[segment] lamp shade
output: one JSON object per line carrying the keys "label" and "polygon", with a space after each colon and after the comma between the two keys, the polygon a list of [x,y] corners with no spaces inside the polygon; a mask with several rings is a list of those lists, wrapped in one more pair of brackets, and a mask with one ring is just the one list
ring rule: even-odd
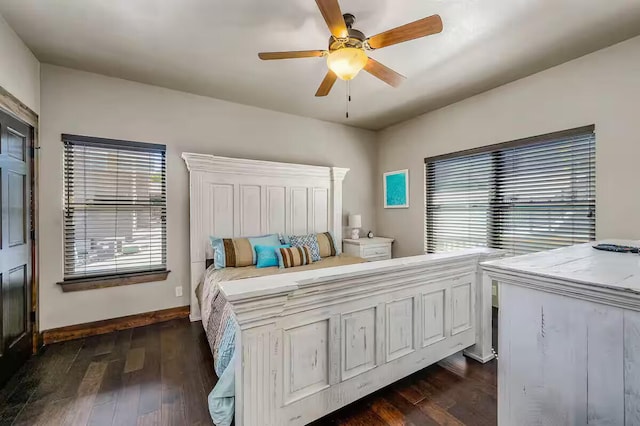
{"label": "lamp shade", "polygon": [[346,47],[330,52],[327,58],[327,62],[328,68],[336,74],[339,79],[346,80],[352,80],[366,64],[369,59],[363,49],[351,47]]}
{"label": "lamp shade", "polygon": [[361,215],[357,214],[355,215],[349,215],[348,220],[350,229],[351,228],[359,228],[362,226],[361,219]]}

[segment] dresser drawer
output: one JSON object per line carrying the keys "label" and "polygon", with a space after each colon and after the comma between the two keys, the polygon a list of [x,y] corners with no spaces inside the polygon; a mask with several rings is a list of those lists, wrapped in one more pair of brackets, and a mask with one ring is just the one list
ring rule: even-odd
{"label": "dresser drawer", "polygon": [[368,246],[362,247],[361,252],[363,258],[367,258],[385,256],[390,256],[390,247],[387,245],[381,245],[377,246]]}

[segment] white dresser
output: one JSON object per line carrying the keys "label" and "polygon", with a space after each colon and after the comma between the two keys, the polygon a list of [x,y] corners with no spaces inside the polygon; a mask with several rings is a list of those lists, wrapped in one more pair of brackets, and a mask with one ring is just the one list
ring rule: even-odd
{"label": "white dresser", "polygon": [[374,261],[391,259],[391,246],[394,240],[394,239],[382,237],[369,238],[365,237],[356,240],[352,239],[343,239],[343,252],[349,255],[363,258],[369,261]]}
{"label": "white dresser", "polygon": [[[500,301],[498,333],[498,424],[503,425],[640,425],[640,256],[635,254],[604,252],[593,249],[590,243],[560,249],[483,263],[485,286],[498,281]],[[606,241],[624,245],[640,246],[640,241]]]}

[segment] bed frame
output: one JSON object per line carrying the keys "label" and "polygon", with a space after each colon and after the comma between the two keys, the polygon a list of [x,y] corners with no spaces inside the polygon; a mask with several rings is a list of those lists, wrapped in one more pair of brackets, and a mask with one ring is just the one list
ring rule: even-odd
{"label": "bed frame", "polygon": [[213,236],[225,238],[245,236],[256,236],[273,233],[300,234],[332,231],[337,247],[342,247],[342,182],[349,168],[325,167],[232,158],[183,152],[182,156],[190,173],[190,238],[191,280],[190,317],[192,321],[200,320],[200,311],[195,291],[206,269],[206,260],[214,258],[208,237]]}
{"label": "bed frame", "polygon": [[[491,360],[491,282],[482,276],[478,263],[502,254],[492,249],[472,249],[453,253],[419,256],[221,283],[222,290],[231,305],[237,320],[235,379],[235,425],[304,425],[465,348],[465,355],[481,362]],[[183,157],[190,172],[191,320],[201,319],[195,289],[204,273],[206,259],[212,257],[208,236],[236,237],[280,232],[294,234],[331,231],[339,247],[342,241],[342,182],[349,169],[269,162],[184,153]]]}

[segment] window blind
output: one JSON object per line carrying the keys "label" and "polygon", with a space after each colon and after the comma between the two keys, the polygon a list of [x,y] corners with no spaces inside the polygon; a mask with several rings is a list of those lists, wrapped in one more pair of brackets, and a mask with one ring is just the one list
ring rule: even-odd
{"label": "window blind", "polygon": [[477,152],[426,159],[426,204],[425,247],[427,252],[439,252],[465,247],[484,246],[503,249],[512,254],[522,254],[595,240],[595,136],[593,126],[584,128],[488,147]]}
{"label": "window blind", "polygon": [[454,160],[427,163],[427,219],[426,232],[429,252],[439,252],[477,246],[487,246],[487,231],[489,227],[489,213],[492,191],[493,162],[491,154],[484,153],[462,157]]}
{"label": "window blind", "polygon": [[64,280],[166,270],[166,147],[161,145],[103,139],[63,134],[64,155]]}

